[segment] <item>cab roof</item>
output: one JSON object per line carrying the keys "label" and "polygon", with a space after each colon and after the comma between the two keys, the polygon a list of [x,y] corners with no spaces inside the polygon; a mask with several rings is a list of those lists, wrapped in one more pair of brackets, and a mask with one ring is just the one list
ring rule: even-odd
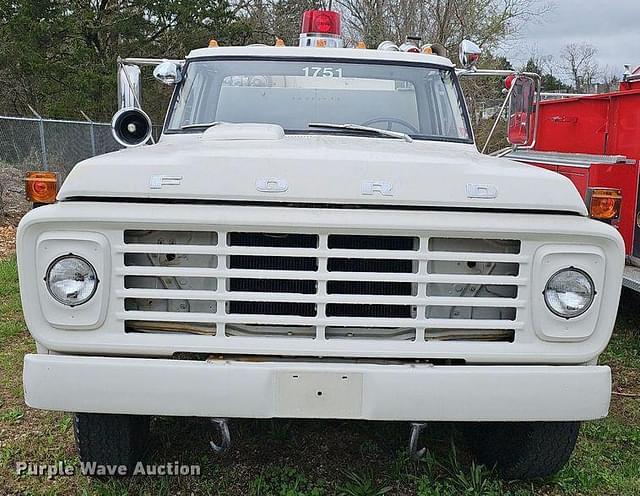
{"label": "cab roof", "polygon": [[276,57],[285,58],[289,57],[294,58],[300,57],[311,58],[323,58],[351,60],[356,59],[375,61],[386,61],[418,63],[425,63],[450,68],[454,67],[453,63],[447,58],[432,54],[415,53],[395,51],[370,49],[342,48],[279,47],[273,46],[251,45],[242,47],[221,47],[196,49],[190,52],[186,59],[191,60],[201,58],[238,56],[247,57],[260,57],[271,58]]}

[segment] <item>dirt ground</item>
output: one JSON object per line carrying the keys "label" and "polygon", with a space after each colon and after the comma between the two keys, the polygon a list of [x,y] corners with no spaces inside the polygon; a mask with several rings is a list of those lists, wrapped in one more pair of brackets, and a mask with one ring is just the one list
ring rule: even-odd
{"label": "dirt ground", "polygon": [[16,228],[11,225],[7,225],[3,226],[0,226],[0,259],[8,258],[15,250],[15,234]]}
{"label": "dirt ground", "polygon": [[24,172],[20,169],[8,166],[0,163],[0,259],[8,258],[9,255],[15,251],[15,237],[16,227],[22,217],[30,208],[29,202],[25,199],[24,192]]}
{"label": "dirt ground", "polygon": [[[29,210],[30,206],[24,195],[24,172],[20,169],[8,166],[0,163],[0,226],[16,226],[23,215]],[[2,232],[2,239],[4,240],[6,233]],[[0,240],[0,250],[3,245]]]}

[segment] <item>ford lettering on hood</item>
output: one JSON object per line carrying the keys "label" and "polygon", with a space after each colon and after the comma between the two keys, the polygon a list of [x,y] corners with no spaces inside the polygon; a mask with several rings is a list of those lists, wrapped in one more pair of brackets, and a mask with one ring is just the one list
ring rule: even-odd
{"label": "ford lettering on hood", "polygon": [[79,164],[68,177],[59,195],[60,200],[98,198],[299,203],[304,204],[367,205],[403,207],[538,210],[587,214],[585,205],[571,182],[563,176],[511,161],[480,155],[473,145],[428,141],[407,142],[385,137],[318,135],[285,135],[269,126],[249,126],[224,124],[213,127],[201,134],[168,135],[157,145],[125,150],[93,158]]}

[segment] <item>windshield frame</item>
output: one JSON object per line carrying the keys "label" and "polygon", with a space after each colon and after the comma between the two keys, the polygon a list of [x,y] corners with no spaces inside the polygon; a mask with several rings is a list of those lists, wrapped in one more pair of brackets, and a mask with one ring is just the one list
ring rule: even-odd
{"label": "windshield frame", "polygon": [[[187,58],[182,70],[183,74],[187,71],[190,64],[205,61],[278,61],[305,62],[311,60],[323,63],[344,63],[370,65],[386,65],[416,67],[421,67],[450,72],[451,77],[461,109],[463,119],[467,130],[468,138],[464,138],[440,136],[410,135],[414,140],[423,141],[454,142],[453,143],[475,144],[475,138],[469,115],[468,109],[455,68],[426,62],[373,59],[362,59],[347,57],[318,57],[290,56],[228,55]],[[181,82],[175,85],[163,125],[163,134],[171,135],[192,134],[198,134],[204,131],[197,129],[169,129],[168,124],[172,118],[176,108],[176,101],[186,78],[182,78]],[[299,135],[320,134],[361,136],[365,134],[346,130],[330,130],[314,128],[313,129],[291,130],[284,130],[287,135]],[[377,138],[390,139],[382,136],[371,135],[370,138]]]}

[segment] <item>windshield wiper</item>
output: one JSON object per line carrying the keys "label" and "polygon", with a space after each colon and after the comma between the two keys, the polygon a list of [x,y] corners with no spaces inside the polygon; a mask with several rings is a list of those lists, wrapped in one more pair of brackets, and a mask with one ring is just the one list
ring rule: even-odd
{"label": "windshield wiper", "polygon": [[203,123],[195,124],[191,124],[185,125],[180,127],[180,130],[195,129],[201,129],[199,128],[206,129],[216,126],[223,123],[220,121],[213,121],[215,122]]}
{"label": "windshield wiper", "polygon": [[366,132],[399,139],[402,139],[407,142],[411,143],[413,140],[409,135],[405,133],[387,130],[384,130],[372,127],[349,123],[342,124],[326,123],[309,123],[307,127],[318,128],[343,129]]}

